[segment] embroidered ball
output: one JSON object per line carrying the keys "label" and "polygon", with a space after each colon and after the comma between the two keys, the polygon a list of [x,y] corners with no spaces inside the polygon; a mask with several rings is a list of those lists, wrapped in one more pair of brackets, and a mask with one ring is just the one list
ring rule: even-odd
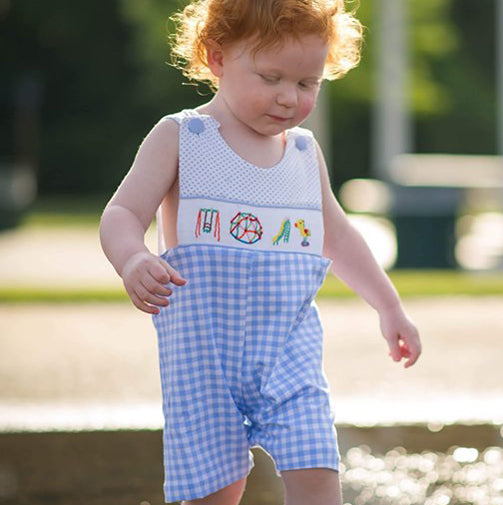
{"label": "embroidered ball", "polygon": [[230,234],[237,240],[243,243],[252,244],[261,239],[263,232],[262,226],[258,218],[251,213],[239,212],[231,221]]}

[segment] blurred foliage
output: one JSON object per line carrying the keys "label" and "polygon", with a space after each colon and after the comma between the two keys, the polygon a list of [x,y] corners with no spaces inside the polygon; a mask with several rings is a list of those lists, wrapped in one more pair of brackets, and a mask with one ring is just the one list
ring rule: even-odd
{"label": "blurred foliage", "polygon": [[[159,118],[182,108],[195,106],[209,99],[209,89],[184,84],[184,77],[169,65],[168,31],[174,29],[167,21],[171,12],[186,4],[181,0],[88,0],[85,4],[58,0],[40,3],[34,0],[0,0],[0,66],[0,158],[17,155],[15,132],[15,96],[21,82],[28,77],[40,85],[42,92],[40,119],[39,183],[41,194],[111,193],[125,174],[142,139]],[[411,106],[415,119],[417,152],[495,153],[494,1],[444,0],[410,0],[407,4],[410,22],[411,58]],[[337,185],[349,178],[369,176],[371,121],[374,93],[376,17],[379,1],[358,3],[354,0],[347,3],[350,9],[357,8],[357,14],[366,27],[362,63],[343,79],[328,84],[330,98],[334,181]]]}
{"label": "blurred foliage", "polygon": [[458,43],[453,53],[433,62],[432,69],[432,79],[441,82],[445,88],[444,99],[449,106],[442,105],[438,111],[432,110],[429,114],[417,118],[416,127],[416,147],[418,152],[446,152],[466,154],[494,154],[496,150],[496,92],[495,88],[496,72],[495,38],[496,2],[492,0],[481,0],[474,2],[467,0],[452,0],[449,15],[452,25],[456,27]]}
{"label": "blurred foliage", "polygon": [[[410,42],[409,104],[414,118],[415,151],[421,153],[492,154],[496,151],[495,110],[495,77],[494,0],[484,0],[474,3],[468,0],[409,0],[404,7],[409,24],[408,38]],[[370,2],[348,3],[351,8],[358,6],[357,15],[365,27],[365,41],[360,66],[352,71],[342,80],[329,84],[332,122],[332,157],[334,168],[334,182],[338,185],[353,177],[369,177],[371,168],[371,118],[375,96],[377,18],[380,1],[374,0]]]}

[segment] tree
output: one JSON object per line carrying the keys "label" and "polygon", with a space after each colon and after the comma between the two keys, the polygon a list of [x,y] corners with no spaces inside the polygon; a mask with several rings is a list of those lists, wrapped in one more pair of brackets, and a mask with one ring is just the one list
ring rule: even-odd
{"label": "tree", "polygon": [[[183,0],[89,0],[84,4],[55,0],[43,3],[32,0],[17,0],[13,2],[0,2],[0,45],[7,50],[0,51],[0,156],[16,155],[13,134],[13,114],[15,90],[22,75],[36,76],[43,90],[39,184],[41,193],[110,193],[124,176],[143,137],[159,118],[182,107],[192,107],[210,98],[208,88],[182,85],[186,80],[179,71],[171,67],[167,35],[174,27],[166,23],[172,11],[186,4]],[[491,153],[495,151],[494,114],[494,2],[489,0],[409,0],[412,66],[411,108],[415,119],[417,152]],[[356,13],[366,27],[362,62],[342,80],[327,83],[332,127],[332,157],[336,185],[351,177],[370,175],[370,117],[374,95],[374,23],[376,2],[347,1],[348,9],[359,7]]]}

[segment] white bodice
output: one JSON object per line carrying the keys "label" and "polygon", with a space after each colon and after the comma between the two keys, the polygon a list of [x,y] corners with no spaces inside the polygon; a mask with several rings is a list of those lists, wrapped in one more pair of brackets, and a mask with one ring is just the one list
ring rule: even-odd
{"label": "white bodice", "polygon": [[[185,110],[179,113],[167,116],[162,120],[176,120],[180,127],[179,140],[179,201],[177,223],[177,231],[179,246],[198,243],[267,251],[295,252],[321,255],[323,243],[323,223],[319,167],[314,140],[311,131],[298,127],[287,131],[286,147],[282,159],[271,168],[260,168],[245,160],[235,153],[220,134],[218,121],[208,115],[202,115],[193,110]],[[161,213],[157,212],[160,254],[165,251],[162,235]]]}

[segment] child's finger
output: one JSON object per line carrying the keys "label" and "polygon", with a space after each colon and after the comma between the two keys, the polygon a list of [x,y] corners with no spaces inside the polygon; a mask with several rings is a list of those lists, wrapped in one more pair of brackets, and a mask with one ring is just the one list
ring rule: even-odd
{"label": "child's finger", "polygon": [[391,356],[394,361],[400,361],[401,357],[401,352],[399,344],[398,338],[394,337],[396,338],[387,338],[388,346],[390,350],[389,355]]}
{"label": "child's finger", "polygon": [[[173,292],[173,290],[167,287],[156,280],[156,278],[149,274],[145,279],[142,280],[142,283],[148,292],[157,295],[170,296]],[[164,283],[167,284],[167,282]]]}
{"label": "child's finger", "polygon": [[404,366],[407,368],[413,365],[418,359],[422,351],[420,342],[417,338],[407,347],[408,351],[408,359],[405,363]]}
{"label": "child's finger", "polygon": [[158,308],[153,306],[148,305],[148,304],[143,301],[134,293],[133,292],[130,296],[131,300],[136,307],[140,310],[146,313],[151,314],[157,314],[160,312]]}
{"label": "child's finger", "polygon": [[143,302],[147,302],[150,304],[160,306],[168,306],[169,302],[166,298],[162,298],[151,292],[141,284],[135,288],[135,293],[139,300]]}
{"label": "child's finger", "polygon": [[415,364],[415,363],[419,357],[420,353],[421,352],[417,351],[415,352],[411,352],[410,351],[408,360],[404,363],[404,367],[407,368]]}
{"label": "child's finger", "polygon": [[409,357],[411,354],[411,352],[408,346],[402,341],[400,341],[399,344],[401,357]]}
{"label": "child's finger", "polygon": [[[158,274],[165,279],[167,273],[168,279],[166,282],[171,282],[177,285],[183,285],[188,281],[182,277],[176,269],[175,269],[168,263],[162,259],[160,259],[160,263],[162,266],[164,272]],[[158,278],[159,281],[163,282],[162,278]]]}

